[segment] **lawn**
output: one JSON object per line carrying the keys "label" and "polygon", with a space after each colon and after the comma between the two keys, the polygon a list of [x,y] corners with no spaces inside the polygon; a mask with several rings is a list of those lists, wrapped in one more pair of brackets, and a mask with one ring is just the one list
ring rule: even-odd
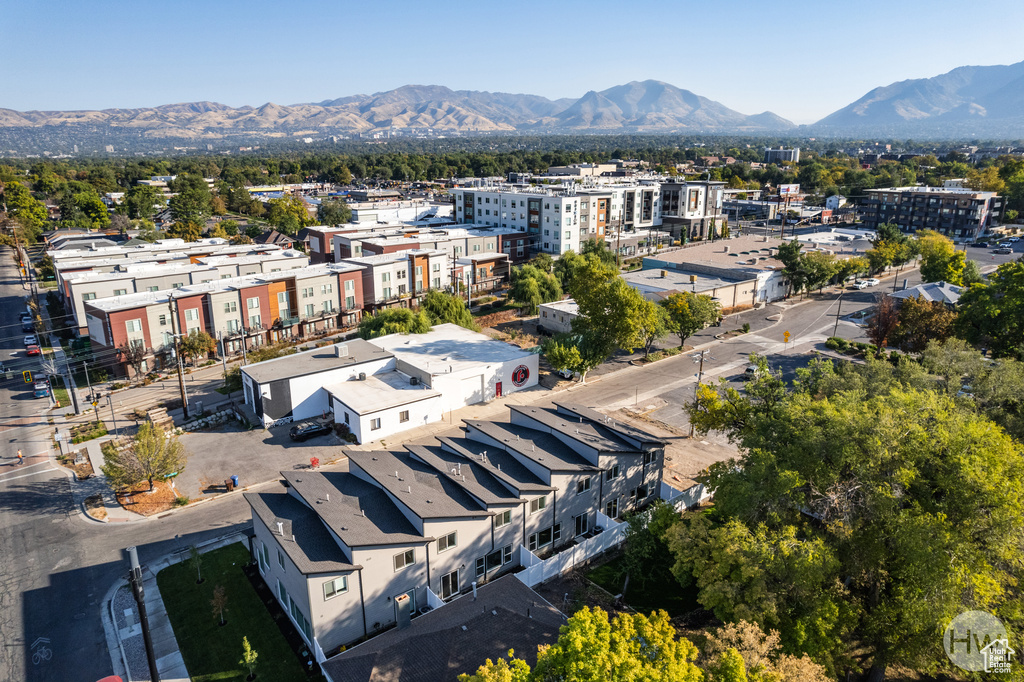
{"label": "lawn", "polygon": [[54,376],[50,379],[54,397],[58,401],[60,406],[65,407],[70,405],[70,397],[68,392],[64,385],[64,381],[63,377],[58,376]]}
{"label": "lawn", "polygon": [[[693,587],[683,587],[671,576],[661,578],[653,577],[643,584],[635,579],[631,579],[629,590],[624,596],[624,601],[638,611],[645,613],[658,609],[663,609],[672,617],[683,615],[703,607],[696,600],[697,590]],[[592,581],[614,595],[620,593],[624,580],[621,574],[622,556],[590,571],[587,577]]]}
{"label": "lawn", "polygon": [[[251,646],[258,654],[256,679],[270,681],[304,681],[308,678],[299,659],[241,568],[251,560],[246,547],[239,542],[204,554],[201,568],[205,581],[200,585],[196,585],[196,572],[188,562],[172,565],[158,573],[157,582],[182,655],[193,682],[243,681],[248,673],[240,663],[243,637],[248,637]],[[222,628],[212,610],[213,589],[218,586],[224,586],[227,600],[226,623]]]}

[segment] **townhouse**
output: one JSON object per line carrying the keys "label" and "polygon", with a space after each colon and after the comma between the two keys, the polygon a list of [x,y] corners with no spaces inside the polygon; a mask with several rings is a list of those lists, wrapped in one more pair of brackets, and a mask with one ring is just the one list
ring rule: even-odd
{"label": "townhouse", "polygon": [[439,439],[432,445],[407,445],[403,451],[346,451],[348,460],[333,471],[282,471],[284,490],[244,494],[251,508],[255,536],[251,544],[262,575],[311,647],[328,652],[383,631],[513,570],[531,554],[546,555],[572,547],[576,540],[601,532],[600,515],[615,517],[649,502],[661,479],[665,442],[584,406],[557,402],[553,408],[513,408],[509,422],[467,422],[464,437]]}
{"label": "townhouse", "polygon": [[373,311],[381,308],[398,306],[409,307],[428,290],[448,288],[453,280],[445,252],[439,250],[417,249],[408,249],[394,252],[346,259],[345,262],[360,266],[362,271],[363,308]]}

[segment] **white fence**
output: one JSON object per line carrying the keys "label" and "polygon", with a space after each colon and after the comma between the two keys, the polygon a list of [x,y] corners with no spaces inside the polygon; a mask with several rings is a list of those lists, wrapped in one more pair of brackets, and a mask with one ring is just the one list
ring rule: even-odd
{"label": "white fence", "polygon": [[701,484],[696,484],[684,491],[680,491],[663,482],[660,485],[660,498],[674,507],[677,511],[681,512],[698,505],[702,502],[711,498],[711,494],[705,486]]}
{"label": "white fence", "polygon": [[444,606],[446,602],[445,602],[438,596],[428,587],[427,590],[427,605],[434,609]]}
{"label": "white fence", "polygon": [[519,546],[519,561],[524,570],[515,574],[518,579],[531,588],[539,583],[567,572],[579,564],[598,554],[618,545],[623,541],[626,524],[616,522],[598,511],[597,516],[597,525],[603,528],[603,532],[592,537],[579,541],[574,545],[543,561],[523,546]]}
{"label": "white fence", "polygon": [[324,663],[327,659],[317,639],[314,636],[313,640],[313,644],[314,654],[316,661],[320,664]]}

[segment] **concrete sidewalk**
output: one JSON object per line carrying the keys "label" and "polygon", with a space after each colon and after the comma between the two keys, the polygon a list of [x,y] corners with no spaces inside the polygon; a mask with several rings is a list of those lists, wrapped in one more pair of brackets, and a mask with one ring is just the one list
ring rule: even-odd
{"label": "concrete sidewalk", "polygon": [[[112,663],[115,673],[132,682],[151,681],[137,606],[126,578],[113,584],[102,602],[101,615]],[[167,567],[181,562],[188,557],[188,552],[181,551],[170,554],[142,567],[146,608],[158,673],[162,682],[189,682],[190,678],[182,657],[157,584],[156,576]],[[247,537],[240,533],[234,533],[198,546],[199,550],[205,553],[236,542],[247,544]]]}

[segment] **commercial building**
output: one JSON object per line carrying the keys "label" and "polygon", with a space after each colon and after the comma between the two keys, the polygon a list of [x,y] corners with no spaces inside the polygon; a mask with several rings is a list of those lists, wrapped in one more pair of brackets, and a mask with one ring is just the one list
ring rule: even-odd
{"label": "commercial building", "polygon": [[242,367],[245,403],[264,426],[333,413],[335,423],[346,425],[360,443],[383,438],[413,427],[442,420],[442,414],[472,404],[488,401],[537,385],[538,356],[507,343],[449,324],[440,324],[426,334],[394,334],[366,341],[359,339]]}
{"label": "commercial building", "polygon": [[572,322],[578,315],[578,305],[572,298],[548,303],[544,303],[538,306],[538,328],[544,333],[553,334],[572,332]]}
{"label": "commercial building", "polygon": [[661,182],[661,204],[660,209],[661,223],[665,229],[671,232],[674,238],[688,241],[709,238],[713,228],[719,234],[725,218],[723,211],[725,182],[713,181]]}
{"label": "commercial building", "polygon": [[870,229],[877,229],[879,224],[890,223],[898,225],[902,231],[911,233],[924,229],[934,230],[957,242],[974,240],[991,227],[999,223],[1003,202],[1002,198],[995,193],[966,189],[931,187],[902,187],[887,189],[872,189],[866,191],[867,198],[862,202],[863,224]]}
{"label": "commercial building", "polygon": [[[558,403],[553,408],[512,407],[509,422],[467,421],[463,438],[442,438],[432,445],[408,445],[404,451],[346,451],[348,460],[333,471],[282,471],[286,487],[278,492],[247,493],[255,533],[253,547],[261,574],[312,649],[328,653],[396,626],[401,631],[429,608],[442,611],[454,600],[500,578],[525,563],[572,547],[577,541],[601,532],[605,523],[654,499],[662,476],[665,442],[581,405]],[[369,680],[380,649],[372,645],[340,657],[338,668],[352,671],[358,659]]]}
{"label": "commercial building", "polygon": [[799,163],[800,157],[800,148],[785,149],[782,145],[778,148],[764,148],[764,164],[775,164],[780,165],[785,162]]}

